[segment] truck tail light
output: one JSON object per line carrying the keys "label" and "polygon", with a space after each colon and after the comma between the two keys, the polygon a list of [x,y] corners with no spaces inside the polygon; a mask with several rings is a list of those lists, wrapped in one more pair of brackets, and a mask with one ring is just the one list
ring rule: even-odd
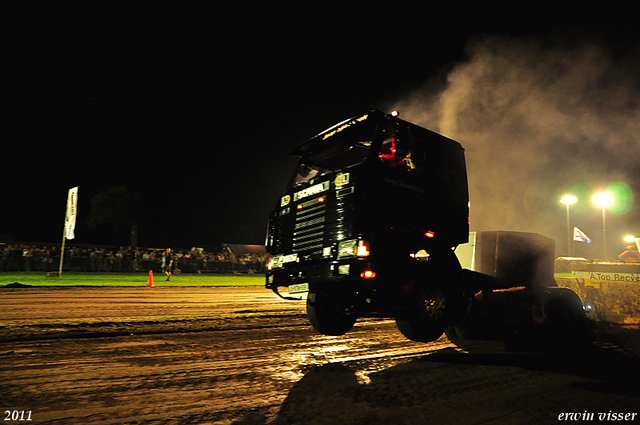
{"label": "truck tail light", "polygon": [[360,275],[361,278],[366,279],[371,279],[376,277],[376,273],[374,271],[370,270],[364,270]]}
{"label": "truck tail light", "polygon": [[355,254],[359,257],[366,257],[370,255],[370,247],[369,242],[363,240],[359,240],[357,245],[356,248]]}

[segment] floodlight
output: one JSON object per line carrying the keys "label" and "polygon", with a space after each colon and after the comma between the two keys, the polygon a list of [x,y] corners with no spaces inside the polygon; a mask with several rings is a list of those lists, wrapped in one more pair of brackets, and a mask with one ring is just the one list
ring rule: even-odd
{"label": "floodlight", "polygon": [[610,193],[606,192],[600,192],[596,194],[595,194],[593,198],[593,201],[595,205],[601,208],[606,208],[612,205],[613,203],[613,197]]}

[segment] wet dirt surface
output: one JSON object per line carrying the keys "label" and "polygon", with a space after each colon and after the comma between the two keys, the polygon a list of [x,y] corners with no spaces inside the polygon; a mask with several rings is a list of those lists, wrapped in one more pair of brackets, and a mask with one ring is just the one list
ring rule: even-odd
{"label": "wet dirt surface", "polygon": [[21,422],[11,420],[12,411],[30,411],[31,423],[124,424],[474,424],[541,424],[563,422],[561,414],[580,414],[585,422],[608,422],[622,412],[622,419],[614,422],[640,423],[640,370],[638,358],[610,333],[600,331],[595,346],[579,353],[549,353],[507,350],[504,343],[482,341],[453,344],[445,337],[427,345],[406,340],[389,320],[360,319],[352,332],[338,338],[319,335],[306,322],[304,303],[284,301],[262,287],[200,288],[0,288],[0,406],[6,423]]}

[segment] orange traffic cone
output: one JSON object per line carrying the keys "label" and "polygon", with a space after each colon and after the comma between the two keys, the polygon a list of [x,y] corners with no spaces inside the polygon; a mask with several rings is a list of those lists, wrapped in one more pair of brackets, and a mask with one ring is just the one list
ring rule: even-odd
{"label": "orange traffic cone", "polygon": [[150,287],[154,287],[153,275],[153,271],[151,270],[150,269],[149,274],[147,286]]}

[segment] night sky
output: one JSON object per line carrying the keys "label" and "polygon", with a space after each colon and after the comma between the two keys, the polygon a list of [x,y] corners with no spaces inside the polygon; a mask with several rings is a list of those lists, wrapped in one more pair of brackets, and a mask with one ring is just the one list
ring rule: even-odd
{"label": "night sky", "polygon": [[[587,42],[603,46],[615,59],[637,58],[639,40],[635,13],[626,6],[605,6],[616,2],[583,2],[584,11],[568,6],[543,7],[539,2],[429,2],[353,2],[309,1],[284,3],[250,1],[220,2],[4,1],[0,6],[2,41],[2,125],[0,129],[2,188],[0,215],[0,240],[59,243],[61,239],[67,190],[79,185],[79,213],[74,243],[128,245],[130,236],[124,228],[117,234],[109,224],[93,227],[87,225],[91,197],[113,186],[124,186],[140,192],[144,220],[139,230],[140,247],[219,247],[220,242],[263,244],[269,212],[275,205],[296,161],[286,154],[308,138],[342,120],[369,109],[391,110],[431,84],[446,84],[448,73],[469,59],[471,41],[492,35],[511,40],[536,40],[543,49],[561,44],[567,48]],[[563,212],[553,201],[562,225]]]}

